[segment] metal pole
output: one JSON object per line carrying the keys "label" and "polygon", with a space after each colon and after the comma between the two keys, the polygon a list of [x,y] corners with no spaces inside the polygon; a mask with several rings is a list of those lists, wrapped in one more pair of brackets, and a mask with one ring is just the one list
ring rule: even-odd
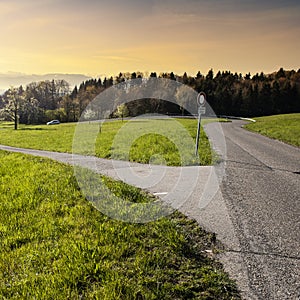
{"label": "metal pole", "polygon": [[201,122],[201,117],[200,106],[198,109],[198,123],[197,132],[196,141],[195,156],[198,156],[198,151],[200,138]]}

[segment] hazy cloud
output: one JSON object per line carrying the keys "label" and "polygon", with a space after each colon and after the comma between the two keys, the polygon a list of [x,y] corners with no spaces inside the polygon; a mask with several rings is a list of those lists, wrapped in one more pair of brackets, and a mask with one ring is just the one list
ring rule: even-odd
{"label": "hazy cloud", "polygon": [[151,69],[156,65],[162,69],[174,68],[192,70],[200,67],[206,69],[215,66],[238,66],[241,70],[250,71],[249,66],[263,69],[265,65],[271,66],[276,60],[285,66],[298,65],[298,58],[300,18],[300,2],[295,0],[260,0],[239,1],[235,0],[88,0],[9,0],[0,2],[0,20],[2,44],[0,50],[0,71],[15,70],[30,72],[66,72],[94,73],[117,72],[121,69]]}

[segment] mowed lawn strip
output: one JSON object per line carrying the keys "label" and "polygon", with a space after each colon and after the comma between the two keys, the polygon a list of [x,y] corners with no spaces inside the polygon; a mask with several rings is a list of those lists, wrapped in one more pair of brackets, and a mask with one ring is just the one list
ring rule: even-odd
{"label": "mowed lawn strip", "polygon": [[300,113],[295,114],[290,114],[278,115],[263,117],[256,118],[256,123],[251,123],[244,126],[246,128],[252,131],[257,132],[268,137],[282,141],[292,145],[300,147]]}
{"label": "mowed lawn strip", "polygon": [[[210,165],[217,160],[216,156],[211,150],[208,139],[203,129],[201,131],[201,142],[199,148],[199,158],[194,157],[197,128],[197,119],[138,119],[130,122],[116,120],[104,122],[101,127],[101,132],[99,124],[92,122],[84,124],[80,123],[79,128],[82,132],[82,138],[78,138],[78,128],[77,123],[68,123],[56,125],[20,125],[19,130],[13,130],[13,123],[0,123],[0,144],[19,147],[44,150],[70,153],[73,151],[74,133],[76,133],[76,143],[83,145],[82,149],[78,150],[81,146],[76,147],[76,152],[89,155],[95,155],[102,158],[113,158],[121,160],[128,160],[143,163],[164,164],[172,166],[191,165]],[[89,144],[86,139],[86,133],[90,132],[94,132],[98,131]]]}
{"label": "mowed lawn strip", "polygon": [[[0,193],[1,197],[0,214],[0,299],[145,299],[240,299],[235,285],[223,271],[220,265],[205,255],[205,250],[214,248],[211,242],[212,236],[199,228],[196,223],[177,213],[154,222],[143,224],[130,224],[111,219],[98,211],[82,195],[70,166],[47,159],[0,151]],[[129,201],[138,202],[154,201],[151,197],[139,190],[122,183],[109,180],[109,186]]]}

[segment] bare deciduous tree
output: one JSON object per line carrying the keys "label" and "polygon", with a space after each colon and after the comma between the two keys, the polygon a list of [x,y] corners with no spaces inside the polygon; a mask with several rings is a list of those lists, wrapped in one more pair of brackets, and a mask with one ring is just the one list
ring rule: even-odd
{"label": "bare deciduous tree", "polygon": [[14,128],[16,131],[18,127],[19,115],[20,111],[24,102],[23,88],[22,87],[18,88],[12,87],[8,90],[7,95],[4,107],[2,110],[2,114],[4,118],[10,120],[14,122]]}

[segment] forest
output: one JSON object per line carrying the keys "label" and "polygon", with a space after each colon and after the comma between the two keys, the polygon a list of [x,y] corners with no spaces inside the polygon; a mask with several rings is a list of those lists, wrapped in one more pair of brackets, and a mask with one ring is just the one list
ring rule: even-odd
{"label": "forest", "polygon": [[[62,122],[73,122],[78,121],[82,113],[90,102],[100,93],[114,85],[134,79],[148,80],[146,78],[165,78],[179,82],[192,88],[197,92],[204,91],[207,96],[207,101],[217,115],[248,117],[254,117],[278,114],[300,112],[300,71],[280,69],[272,74],[257,73],[253,76],[249,73],[245,75],[224,71],[219,71],[215,74],[211,68],[205,76],[200,71],[194,76],[189,76],[186,72],[182,75],[177,75],[172,72],[168,73],[145,72],[121,73],[117,76],[103,79],[98,78],[85,81],[71,89],[69,83],[64,80],[58,80],[35,82],[29,84],[25,87],[10,87],[0,98],[0,119],[13,121],[25,124],[41,124],[53,119],[58,119]],[[182,108],[185,100],[183,96],[183,99],[178,99],[178,104],[165,101],[161,99],[143,99],[143,101],[132,101],[117,109],[109,117],[135,116],[146,113],[156,113],[176,115],[185,115],[189,113]]]}

